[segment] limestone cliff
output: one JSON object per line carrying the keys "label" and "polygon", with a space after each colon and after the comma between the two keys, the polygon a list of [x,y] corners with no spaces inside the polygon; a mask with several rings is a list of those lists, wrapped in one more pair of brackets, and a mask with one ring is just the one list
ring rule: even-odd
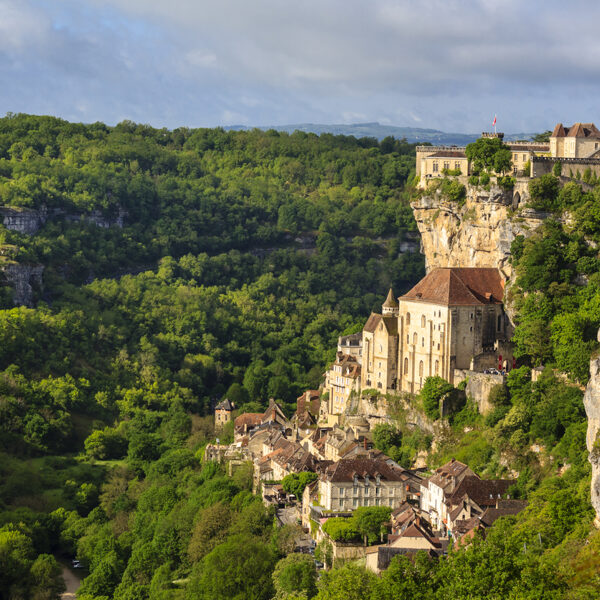
{"label": "limestone cliff", "polygon": [[419,198],[414,200],[411,206],[421,235],[421,248],[426,260],[426,270],[436,267],[499,267],[508,280],[513,272],[509,260],[511,243],[517,235],[530,232],[540,225],[545,215],[520,209],[516,215],[511,214],[519,207],[526,192],[526,186],[520,185],[514,191],[506,191],[493,185],[489,191],[479,187],[467,186],[466,200],[462,205],[448,200],[437,190],[430,194],[425,193]]}
{"label": "limestone cliff", "polygon": [[[588,420],[588,424],[586,442],[590,462],[592,466],[591,497],[591,502],[596,512],[595,525],[600,528],[600,357],[593,357],[590,362],[590,378],[584,396],[584,405]],[[600,342],[600,330],[598,336]]]}
{"label": "limestone cliff", "polygon": [[31,306],[33,303],[33,290],[34,286],[41,288],[42,284],[42,275],[44,268],[42,265],[30,265],[14,263],[3,266],[0,269],[9,285],[13,288],[13,300],[15,305],[22,305]]}

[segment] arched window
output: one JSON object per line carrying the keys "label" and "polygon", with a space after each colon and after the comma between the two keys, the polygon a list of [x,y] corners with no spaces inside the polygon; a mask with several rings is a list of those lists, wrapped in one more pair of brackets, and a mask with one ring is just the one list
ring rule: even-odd
{"label": "arched window", "polygon": [[414,333],[413,334],[413,344],[415,344],[416,345],[418,341],[418,337],[416,332]]}
{"label": "arched window", "polygon": [[410,342],[410,337],[408,333],[407,334],[406,339],[406,343],[409,344]]}
{"label": "arched window", "polygon": [[438,375],[439,369],[439,362],[437,359],[435,362],[435,375]]}
{"label": "arched window", "polygon": [[422,315],[421,320],[421,327],[425,327],[426,323],[426,319],[425,315]]}
{"label": "arched window", "polygon": [[426,338],[422,337],[422,347],[426,346],[425,345],[425,339]]}
{"label": "arched window", "polygon": [[422,377],[423,375],[423,361],[420,361],[419,364],[419,376]]}
{"label": "arched window", "polygon": [[408,359],[406,356],[404,359],[404,373],[406,377],[408,374]]}
{"label": "arched window", "polygon": [[406,316],[406,324],[409,325],[410,325],[411,317],[410,313],[407,313]]}

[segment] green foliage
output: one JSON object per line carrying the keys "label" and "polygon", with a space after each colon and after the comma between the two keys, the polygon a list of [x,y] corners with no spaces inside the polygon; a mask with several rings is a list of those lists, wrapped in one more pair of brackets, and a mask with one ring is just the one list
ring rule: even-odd
{"label": "green foliage", "polygon": [[192,599],[223,600],[255,598],[257,600],[270,600],[273,595],[272,573],[275,566],[275,558],[269,547],[264,543],[242,535],[234,538],[218,546],[195,566],[189,583],[186,590],[186,598]]}
{"label": "green foliage", "polygon": [[308,484],[318,479],[318,475],[313,472],[301,472],[299,473],[292,473],[284,477],[281,483],[285,492],[293,494],[296,498],[301,499],[305,488]]}
{"label": "green foliage", "polygon": [[475,142],[471,143],[466,146],[465,152],[467,157],[471,162],[473,168],[477,171],[485,171],[499,173],[504,173],[510,169],[512,158],[512,153],[509,147],[498,138],[480,138]]}
{"label": "green foliage", "polygon": [[397,428],[390,424],[384,423],[375,426],[372,432],[374,446],[378,449],[386,453],[387,453],[392,446],[400,446],[402,443],[402,433]]}
{"label": "green foliage", "polygon": [[312,598],[317,593],[316,583],[317,575],[314,561],[311,555],[292,553],[282,559],[277,563],[273,572],[273,582],[276,593],[275,598],[286,598],[289,593],[305,594],[305,597]]}
{"label": "green foliage", "polygon": [[352,519],[353,525],[356,529],[363,537],[366,543],[374,543],[381,539],[385,532],[384,523],[389,523],[392,508],[383,506],[375,507],[358,507],[353,513]]}
{"label": "green foliage", "polygon": [[562,165],[561,161],[556,161],[553,166],[552,170],[552,174],[557,177],[560,177],[562,173]]}
{"label": "green foliage", "polygon": [[454,387],[441,377],[437,376],[427,377],[419,394],[425,413],[429,418],[435,420],[440,418],[440,400],[447,394],[453,391]]}
{"label": "green foliage", "polygon": [[319,592],[315,598],[318,600],[363,600],[370,597],[377,583],[377,578],[372,572],[361,566],[356,565],[352,563],[348,563],[342,567],[328,572],[323,573],[318,583]]}
{"label": "green foliage", "polygon": [[531,179],[529,183],[529,191],[530,195],[529,206],[536,210],[551,212],[555,211],[558,207],[557,202],[559,194],[559,180],[554,174],[545,174],[538,178]]}

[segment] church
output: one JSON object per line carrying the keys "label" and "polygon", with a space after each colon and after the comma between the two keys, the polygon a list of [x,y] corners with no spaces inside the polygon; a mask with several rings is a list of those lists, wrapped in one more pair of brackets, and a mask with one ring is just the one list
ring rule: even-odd
{"label": "church", "polygon": [[411,392],[418,393],[427,377],[439,375],[451,383],[458,383],[455,379],[455,370],[483,371],[488,368],[506,368],[511,364],[509,323],[503,308],[504,280],[499,270],[494,268],[434,268],[407,293],[396,300],[391,289],[382,307],[382,314],[372,313],[363,329],[362,352],[361,389],[373,388],[383,393]]}

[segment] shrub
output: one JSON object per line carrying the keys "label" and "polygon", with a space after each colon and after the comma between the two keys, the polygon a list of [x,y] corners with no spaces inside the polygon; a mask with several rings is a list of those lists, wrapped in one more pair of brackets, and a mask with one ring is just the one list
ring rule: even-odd
{"label": "shrub", "polygon": [[423,408],[426,415],[431,419],[435,420],[440,418],[440,411],[439,404],[442,397],[446,394],[454,390],[453,386],[441,377],[437,376],[427,378],[419,395],[423,404]]}

